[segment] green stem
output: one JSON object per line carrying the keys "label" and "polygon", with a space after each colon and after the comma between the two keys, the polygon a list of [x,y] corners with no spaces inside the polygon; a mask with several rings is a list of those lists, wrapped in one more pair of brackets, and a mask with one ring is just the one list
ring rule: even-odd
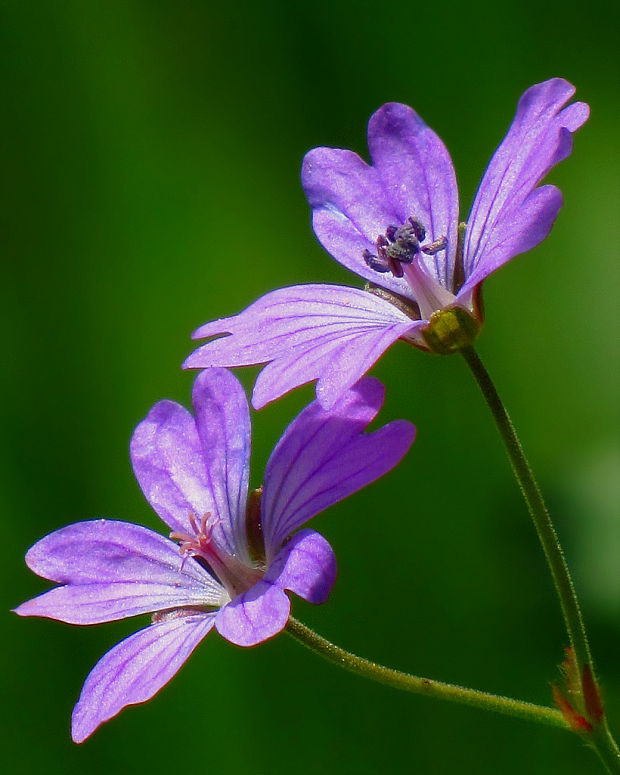
{"label": "green stem", "polygon": [[[494,418],[520,488],[542,545],[559,599],[568,635],[575,659],[582,698],[584,694],[583,678],[585,666],[593,667],[589,645],[584,623],[575,589],[561,545],[536,480],[528,462],[512,422],[483,363],[471,346],[461,351],[481,390]],[[588,736],[588,740],[611,772],[620,772],[620,752],[607,726],[604,722]]]}
{"label": "green stem", "polygon": [[579,604],[564,554],[541,493],[510,418],[484,365],[473,348],[465,348],[462,353],[476,380],[492,413],[503,441],[515,475],[540,539],[560,602],[570,642],[578,668],[578,675],[582,675],[584,666],[591,663],[590,651],[584,624]]}
{"label": "green stem", "polygon": [[287,632],[298,641],[311,650],[336,665],[366,678],[401,690],[445,700],[569,730],[569,726],[560,712],[554,709],[462,687],[415,676],[379,665],[349,652],[331,643],[295,619],[290,617],[287,627]]}
{"label": "green stem", "polygon": [[620,752],[616,743],[606,722],[604,721],[592,734],[590,740],[587,740],[592,746],[609,773],[616,774],[620,772]]}

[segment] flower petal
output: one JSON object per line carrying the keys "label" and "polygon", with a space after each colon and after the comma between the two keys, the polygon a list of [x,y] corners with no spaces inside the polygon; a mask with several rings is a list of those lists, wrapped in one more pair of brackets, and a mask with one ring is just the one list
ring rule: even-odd
{"label": "flower petal", "polygon": [[119,713],[125,706],[142,703],[150,699],[173,677],[190,655],[194,649],[213,627],[215,615],[205,613],[179,617],[151,625],[124,640],[107,653],[97,664],[86,679],[80,698],[73,711],[72,726],[72,737],[75,743],[81,743],[94,732],[96,728]]}
{"label": "flower petal", "polygon": [[289,534],[313,516],[383,475],[399,462],[413,442],[415,429],[409,422],[395,421],[369,435],[363,435],[364,429],[376,415],[384,400],[384,388],[378,380],[366,377],[342,396],[331,409],[323,409],[317,401],[310,404],[288,427],[272,453],[266,468],[262,505],[262,522],[268,562],[272,560]]}
{"label": "flower petal", "polygon": [[575,92],[574,87],[563,79],[555,78],[530,87],[521,97],[510,129],[490,161],[477,193],[468,222],[464,260],[466,282],[461,291],[466,292],[515,255],[533,247],[548,234],[561,203],[560,194],[550,187],[540,193],[533,193],[537,185],[553,166],[568,156],[572,149],[572,134],[588,119],[589,111],[587,104],[578,102],[562,109]]}
{"label": "flower petal", "polygon": [[57,587],[19,606],[15,612],[22,616],[39,616],[78,625],[89,625],[102,623],[143,614],[183,607],[188,608],[199,608],[206,605],[220,606],[228,601],[228,597],[222,589],[216,599],[214,595],[205,595],[203,590],[199,588],[193,589],[160,584],[141,583],[133,581],[124,582],[92,583]]}
{"label": "flower petal", "polygon": [[248,561],[245,521],[251,439],[249,410],[245,393],[237,378],[226,369],[216,368],[204,371],[196,379],[193,390],[193,399],[196,425],[201,442],[209,486],[215,505],[215,512],[219,519],[213,530],[213,536],[220,547],[244,561]]}
{"label": "flower petal", "polygon": [[194,336],[201,337],[229,332],[230,336],[211,341],[196,350],[184,363],[185,368],[205,368],[211,366],[238,366],[273,361],[259,376],[254,390],[253,403],[257,409],[294,388],[318,378],[317,393],[325,405],[330,405],[364,374],[395,340],[424,325],[422,321],[413,320],[391,303],[369,292],[340,286],[320,285],[306,285],[280,289],[264,296],[239,315],[206,324]]}
{"label": "flower petal", "polygon": [[318,604],[326,601],[336,578],[337,568],[334,552],[325,538],[315,531],[305,529],[295,534],[275,558],[265,576],[265,580],[285,589],[293,592],[311,603]]}
{"label": "flower petal", "polygon": [[387,196],[377,170],[367,164],[354,152],[347,150],[321,147],[312,150],[306,154],[302,167],[302,185],[313,211],[313,227],[316,235],[323,246],[335,259],[354,272],[371,281],[410,298],[411,292],[405,281],[386,274],[381,275],[369,268],[363,257],[363,250],[376,251],[375,241],[379,235],[384,234],[389,225],[401,225],[399,213],[395,212]]}
{"label": "flower petal", "polygon": [[[464,283],[456,298],[465,306],[469,306],[468,301],[476,286],[499,266],[506,262],[499,257],[506,256],[513,257],[531,249],[540,243],[549,233],[563,202],[563,197],[558,188],[552,185],[544,185],[537,188],[521,203],[514,210],[506,211],[504,217],[511,227],[504,229],[496,229],[494,233],[497,242],[487,241],[485,251],[485,256],[469,279]],[[500,263],[494,265],[496,257]]]}
{"label": "flower petal", "polygon": [[176,544],[141,526],[116,521],[98,520],[70,525],[43,538],[30,549],[25,559],[31,570],[43,577],[67,585],[53,589],[19,606],[15,612],[22,616],[40,616],[77,624],[92,624],[160,610],[183,606],[221,605],[229,598],[222,587],[193,559],[181,559]]}
{"label": "flower petal", "polygon": [[427,240],[433,241],[446,236],[448,247],[432,256],[422,254],[421,258],[429,271],[445,288],[451,288],[457,239],[457,228],[459,213],[458,192],[454,168],[449,153],[440,138],[430,129],[413,109],[400,103],[387,103],[375,112],[369,121],[368,142],[372,160],[382,182],[384,193],[398,217],[397,225],[401,225],[411,216],[417,217],[426,228]]}
{"label": "flower petal", "polygon": [[197,562],[181,562],[178,546],[163,536],[142,526],[120,521],[100,519],[68,525],[44,537],[31,547],[26,555],[26,563],[33,572],[42,577],[62,584],[81,584],[106,581],[135,581],[167,584],[177,582],[204,585],[212,578]]}
{"label": "flower petal", "polygon": [[173,401],[161,401],[153,407],[147,416],[136,428],[131,441],[130,450],[135,475],[147,499],[155,511],[172,530],[177,532],[194,533],[189,519],[191,514],[200,517],[209,512],[215,512],[215,503],[211,494],[205,466],[202,447],[192,414],[183,407]]}
{"label": "flower petal", "polygon": [[284,590],[265,581],[261,581],[223,607],[218,613],[215,624],[217,630],[226,639],[236,645],[247,647],[256,645],[276,635],[285,628],[290,612],[290,601]]}

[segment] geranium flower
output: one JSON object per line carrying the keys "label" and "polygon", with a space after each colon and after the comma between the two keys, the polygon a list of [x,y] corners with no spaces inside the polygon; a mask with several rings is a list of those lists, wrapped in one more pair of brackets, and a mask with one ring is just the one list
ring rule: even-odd
{"label": "geranium flower", "polygon": [[26,563],[35,573],[60,585],[16,608],[18,615],[46,617],[84,626],[151,612],[153,623],[114,646],[89,674],[73,713],[72,736],[79,743],[126,706],[147,701],[170,680],[213,626],[227,640],[241,646],[253,646],[277,634],[285,627],[291,610],[288,590],[313,603],[325,602],[335,580],[336,566],[332,549],[322,536],[308,528],[290,535],[315,515],[383,475],[400,461],[414,439],[413,425],[397,420],[370,434],[362,433],[383,403],[384,389],[376,379],[363,379],[327,411],[314,401],[286,429],[267,463],[262,498],[248,495],[250,424],[247,401],[238,380],[224,369],[211,369],[198,376],[193,393],[195,417],[175,402],[160,401],[137,427],[130,446],[134,472],[149,503],[172,531],[169,539],[139,525],[113,520],[86,521],[65,527],[41,539],[27,552]]}
{"label": "geranium flower", "polygon": [[477,295],[483,281],[509,259],[534,247],[547,236],[562,204],[561,192],[553,185],[537,186],[551,168],[572,152],[572,133],[588,119],[589,107],[580,101],[564,107],[574,93],[574,86],[557,77],[529,88],[521,97],[511,127],[492,158],[480,184],[467,223],[459,225],[459,204],[454,169],[445,145],[409,106],[388,102],[370,118],[368,132],[371,166],[349,149],[315,148],[303,159],[302,182],[313,212],[313,228],[320,242],[335,259],[369,282],[365,290],[329,285],[300,285],[270,292],[238,315],[208,323],[195,331],[195,339],[229,333],[202,346],[187,359],[184,367],[233,366],[267,363],[256,382],[252,404],[258,409],[295,387],[318,378],[317,397],[327,408],[366,372],[395,340],[402,338],[421,348],[448,354],[472,343],[483,319]]}

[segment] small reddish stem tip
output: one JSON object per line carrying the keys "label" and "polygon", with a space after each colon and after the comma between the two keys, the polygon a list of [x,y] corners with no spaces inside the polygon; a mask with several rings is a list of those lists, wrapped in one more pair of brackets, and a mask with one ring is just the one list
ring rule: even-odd
{"label": "small reddish stem tip", "polygon": [[589,717],[597,723],[601,722],[604,716],[604,710],[600,694],[599,688],[593,674],[589,664],[585,664],[583,671],[583,678],[582,683],[586,710]]}
{"label": "small reddish stem tip", "polygon": [[559,708],[565,720],[572,730],[582,734],[592,732],[593,728],[586,718],[578,713],[563,695],[560,690],[556,685],[552,685],[552,690],[554,701]]}

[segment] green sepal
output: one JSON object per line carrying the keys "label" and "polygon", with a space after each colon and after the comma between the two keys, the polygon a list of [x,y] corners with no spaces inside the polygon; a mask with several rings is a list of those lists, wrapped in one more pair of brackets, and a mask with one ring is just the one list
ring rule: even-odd
{"label": "green sepal", "polygon": [[479,321],[463,308],[458,306],[453,306],[434,312],[430,317],[428,326],[421,331],[422,336],[431,351],[438,354],[452,354],[470,346],[478,335],[481,325]]}

